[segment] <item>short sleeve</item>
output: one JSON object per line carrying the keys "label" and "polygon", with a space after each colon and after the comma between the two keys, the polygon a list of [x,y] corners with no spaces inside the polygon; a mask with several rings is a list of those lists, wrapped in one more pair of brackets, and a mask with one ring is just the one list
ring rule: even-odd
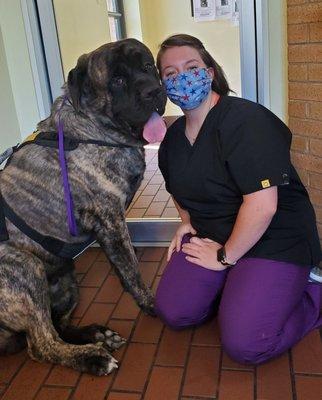
{"label": "short sleeve", "polygon": [[267,109],[257,104],[253,104],[250,110],[246,110],[245,117],[238,115],[239,124],[227,124],[222,133],[222,147],[227,168],[229,172],[242,194],[248,194],[268,187],[288,184],[291,166],[290,153],[291,133],[285,124],[277,117]]}

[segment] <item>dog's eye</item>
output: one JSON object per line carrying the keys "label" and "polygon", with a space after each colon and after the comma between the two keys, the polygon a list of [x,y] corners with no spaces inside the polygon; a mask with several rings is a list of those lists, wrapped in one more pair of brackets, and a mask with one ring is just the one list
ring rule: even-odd
{"label": "dog's eye", "polygon": [[153,69],[153,64],[149,63],[146,63],[144,66],[144,70],[147,71],[151,71],[149,70]]}
{"label": "dog's eye", "polygon": [[121,86],[125,85],[126,81],[125,82],[125,78],[121,77],[117,77],[113,78],[113,84],[117,86]]}

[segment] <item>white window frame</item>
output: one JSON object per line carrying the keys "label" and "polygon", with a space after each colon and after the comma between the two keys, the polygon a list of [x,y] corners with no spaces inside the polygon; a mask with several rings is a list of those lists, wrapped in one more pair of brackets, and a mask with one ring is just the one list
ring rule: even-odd
{"label": "white window frame", "polygon": [[107,4],[108,17],[114,18],[117,21],[118,31],[120,34],[120,36],[116,38],[117,40],[124,39],[126,36],[125,22],[124,13],[123,1],[121,0],[115,0],[115,1],[117,5],[117,10],[115,11],[109,10],[108,5],[108,0],[106,0]]}

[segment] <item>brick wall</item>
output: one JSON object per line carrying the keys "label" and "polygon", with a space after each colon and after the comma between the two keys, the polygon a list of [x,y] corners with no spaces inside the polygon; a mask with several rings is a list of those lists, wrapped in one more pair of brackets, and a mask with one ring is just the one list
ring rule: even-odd
{"label": "brick wall", "polygon": [[312,0],[287,0],[288,10],[288,37],[289,87],[289,125],[293,133],[292,156],[293,162],[309,192],[311,200],[315,208],[321,242],[322,242],[322,1]]}

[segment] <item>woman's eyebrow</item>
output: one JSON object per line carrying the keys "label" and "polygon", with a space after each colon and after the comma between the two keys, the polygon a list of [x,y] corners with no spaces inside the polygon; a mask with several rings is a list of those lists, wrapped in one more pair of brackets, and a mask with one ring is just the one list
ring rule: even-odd
{"label": "woman's eyebrow", "polygon": [[176,68],[174,66],[170,65],[166,66],[163,68],[163,72],[164,71],[169,68]]}
{"label": "woman's eyebrow", "polygon": [[192,62],[200,62],[200,60],[196,59],[192,59],[188,61],[184,64],[188,64]]}
{"label": "woman's eyebrow", "polygon": [[[183,64],[186,65],[192,62],[200,62],[200,60],[196,59],[191,59],[187,61]],[[174,68],[175,70],[175,66],[171,65],[167,65],[169,66],[165,66],[163,69],[163,71],[164,71],[169,68]]]}

